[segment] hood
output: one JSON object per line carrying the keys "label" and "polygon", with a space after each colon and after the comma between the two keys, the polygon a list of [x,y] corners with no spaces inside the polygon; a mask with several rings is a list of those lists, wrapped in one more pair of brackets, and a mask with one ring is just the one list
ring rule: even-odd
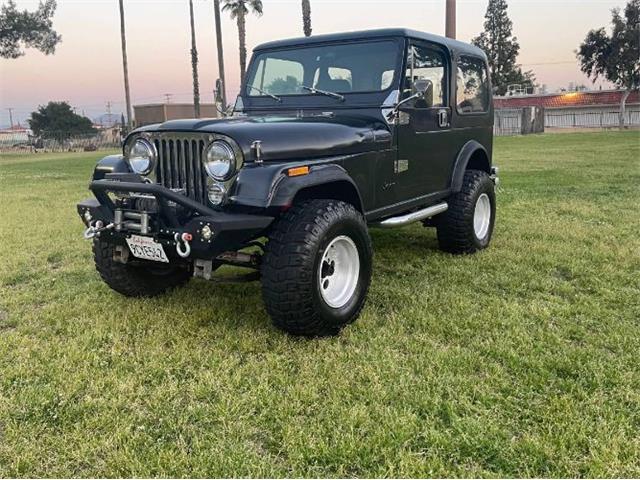
{"label": "hood", "polygon": [[173,120],[160,124],[143,127],[139,131],[157,132],[168,131],[183,131],[221,134],[230,137],[238,143],[248,161],[252,160],[251,144],[258,140],[262,142],[262,157],[264,161],[277,161],[303,159],[362,153],[382,148],[380,143],[391,143],[391,135],[388,125],[373,117],[359,116],[324,115],[301,117],[293,116],[277,116],[269,115],[225,118],[219,119],[193,119]]}

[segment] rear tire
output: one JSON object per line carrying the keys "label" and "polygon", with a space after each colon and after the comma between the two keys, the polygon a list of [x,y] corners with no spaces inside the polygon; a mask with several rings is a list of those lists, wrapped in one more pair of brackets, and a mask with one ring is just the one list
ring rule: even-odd
{"label": "rear tire", "polygon": [[489,245],[492,235],[495,222],[496,206],[494,183],[486,172],[477,170],[467,170],[464,175],[461,191],[451,196],[448,200],[449,207],[447,211],[439,215],[434,219],[436,224],[438,241],[441,249],[447,252],[458,254],[472,253],[485,248]]}
{"label": "rear tire", "polygon": [[372,272],[372,247],[366,224],[362,215],[351,205],[341,201],[315,199],[296,204],[278,220],[269,237],[262,263],[262,289],[265,306],[275,326],[291,334],[306,336],[321,336],[337,334],[344,326],[354,321],[359,315],[365,303]]}
{"label": "rear tire", "polygon": [[114,290],[123,295],[131,297],[152,297],[163,293],[168,289],[184,285],[191,278],[191,272],[187,269],[151,265],[147,268],[143,266],[125,264],[114,261],[114,252],[115,248],[113,244],[94,239],[93,250],[96,269],[105,283]]}

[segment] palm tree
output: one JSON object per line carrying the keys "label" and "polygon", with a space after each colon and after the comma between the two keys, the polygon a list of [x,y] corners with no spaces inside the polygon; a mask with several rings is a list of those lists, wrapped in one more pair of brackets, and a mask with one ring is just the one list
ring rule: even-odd
{"label": "palm tree", "polygon": [[221,96],[222,108],[226,110],[226,88],[224,63],[222,37],[220,13],[220,0],[214,0],[214,9],[216,32],[216,36],[218,59],[219,76],[221,83]]}
{"label": "palm tree", "polygon": [[310,0],[302,0],[303,27],[304,35],[307,37],[311,36],[312,32],[311,21],[311,11]]}
{"label": "palm tree", "polygon": [[252,11],[258,15],[262,15],[263,9],[262,0],[224,0],[223,11],[229,11],[232,19],[236,19],[237,23],[239,38],[239,54],[240,60],[241,82],[244,80],[246,69],[246,59],[247,55],[246,46],[246,16]]}
{"label": "palm tree", "polygon": [[191,59],[192,65],[193,85],[194,107],[195,117],[200,118],[200,96],[199,91],[198,68],[198,55],[196,45],[195,29],[194,20],[193,1],[189,0],[190,16],[191,38]]}
{"label": "palm tree", "polygon": [[125,23],[123,0],[119,0],[120,19],[121,31],[121,41],[123,62],[124,80],[125,94],[127,118],[127,126],[129,130],[132,125],[132,114],[130,97],[130,93],[128,73],[128,66],[126,42]]}

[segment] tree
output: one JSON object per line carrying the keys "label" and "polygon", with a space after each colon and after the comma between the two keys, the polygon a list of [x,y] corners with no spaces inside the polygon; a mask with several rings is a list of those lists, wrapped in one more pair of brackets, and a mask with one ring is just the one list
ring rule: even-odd
{"label": "tree", "polygon": [[45,138],[67,139],[75,135],[90,134],[95,134],[97,130],[93,127],[90,118],[75,114],[68,102],[50,102],[45,106],[40,106],[37,111],[31,113],[31,117],[28,122],[35,135]]}
{"label": "tree", "polygon": [[14,0],[10,0],[0,9],[0,58],[14,59],[25,55],[23,48],[33,47],[47,55],[54,53],[57,45],[62,39],[52,27],[52,19],[57,5],[55,0],[40,1],[38,9],[34,12],[18,11]]}
{"label": "tree", "polygon": [[193,0],[189,0],[190,16],[191,38],[191,57],[192,67],[193,85],[194,107],[195,117],[200,119],[200,99],[198,73],[198,56],[196,44],[195,28],[194,21]]}
{"label": "tree", "polygon": [[241,82],[243,81],[246,73],[246,59],[247,55],[246,44],[246,17],[251,11],[260,16],[263,12],[263,5],[261,0],[224,0],[223,11],[228,11],[232,19],[236,18],[239,38],[239,51],[241,78]]}
{"label": "tree", "polygon": [[311,11],[310,0],[302,0],[302,5],[303,27],[303,31],[305,36],[307,37],[311,36],[312,32],[311,19]]}
{"label": "tree", "polygon": [[126,41],[125,20],[124,13],[123,0],[119,0],[120,23],[121,31],[121,44],[123,64],[124,83],[126,108],[127,112],[127,129],[131,128],[132,124],[132,114],[130,96],[130,92],[128,72],[128,65]]}
{"label": "tree", "polygon": [[267,86],[266,90],[270,93],[276,95],[283,95],[297,93],[300,89],[301,83],[293,76],[288,75],[284,78],[276,78]]}
{"label": "tree", "polygon": [[528,84],[533,85],[535,77],[532,71],[523,72],[517,61],[520,47],[516,37],[512,35],[512,23],[508,16],[507,11],[508,6],[506,0],[489,0],[489,2],[485,16],[484,31],[477,37],[472,40],[473,44],[484,50],[488,58],[492,81],[498,95],[504,95],[507,91],[509,85],[518,84]]}
{"label": "tree", "polygon": [[581,70],[595,82],[599,77],[603,77],[625,91],[621,100],[619,115],[620,129],[625,127],[625,118],[626,102],[631,92],[640,88],[640,0],[632,0],[626,5],[623,18],[619,9],[612,10],[612,32],[609,37],[604,28],[590,31],[576,53],[580,63]]}
{"label": "tree", "polygon": [[220,13],[220,0],[214,0],[214,12],[216,31],[216,36],[218,60],[219,76],[221,84],[220,93],[221,96],[220,100],[222,104],[222,109],[226,110],[226,87],[224,63],[223,51],[222,36]]}

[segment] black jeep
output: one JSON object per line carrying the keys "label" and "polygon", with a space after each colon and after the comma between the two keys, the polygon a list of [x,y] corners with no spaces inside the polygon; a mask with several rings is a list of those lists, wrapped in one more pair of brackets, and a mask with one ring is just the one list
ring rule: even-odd
{"label": "black jeep", "polygon": [[108,286],[127,296],[151,296],[187,282],[192,276],[210,279],[214,270],[224,264],[254,268],[261,277],[264,303],[276,326],[294,334],[322,335],[335,333],[358,317],[365,301],[372,273],[372,248],[367,226],[390,228],[421,221],[427,227],[436,227],[440,248],[451,253],[471,253],[488,246],[494,228],[496,168],[492,167],[493,113],[491,87],[484,53],[471,45],[403,28],[371,31],[325,35],[267,43],[256,48],[232,115],[228,118],[178,120],[136,129],[125,141],[122,155],[108,156],[96,165],[90,188],[95,197],[78,204],[78,211],[87,228],[85,236],[92,239],[97,269]]}

